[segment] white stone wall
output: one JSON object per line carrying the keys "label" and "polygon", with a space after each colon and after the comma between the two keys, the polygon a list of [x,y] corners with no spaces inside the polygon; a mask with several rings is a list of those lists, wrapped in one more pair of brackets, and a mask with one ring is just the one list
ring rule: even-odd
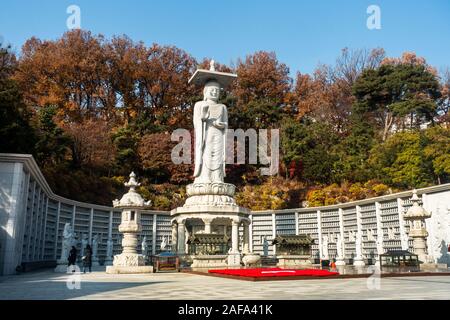
{"label": "white stone wall", "polygon": [[14,273],[16,267],[20,261],[22,246],[21,238],[23,237],[25,222],[24,211],[26,202],[24,198],[26,193],[28,177],[23,173],[23,163],[0,163],[0,254],[0,274],[9,274]]}
{"label": "white stone wall", "polygon": [[[362,233],[362,255],[366,262],[372,261],[379,254],[376,243],[379,234],[382,238],[383,253],[389,250],[400,250],[405,249],[413,251],[412,240],[406,241],[410,226],[401,218],[411,205],[410,199],[413,191],[409,191],[393,195],[347,203],[339,205],[306,209],[296,209],[252,212],[253,218],[253,232],[259,232],[262,217],[272,214],[283,216],[294,213],[297,218],[297,226],[293,222],[291,227],[287,226],[282,219],[276,219],[277,223],[276,230],[278,234],[309,234],[316,241],[312,248],[312,257],[320,257],[322,240],[324,235],[331,236],[328,248],[330,258],[335,258],[336,252],[336,236],[339,232],[344,240],[344,256],[348,263],[356,256],[355,239],[358,231]],[[433,257],[436,262],[450,264],[450,256],[447,252],[447,248],[450,243],[450,184],[421,189],[419,191],[424,208],[432,213],[432,217],[427,220],[427,229],[429,233],[428,242],[429,255]],[[262,253],[261,247],[256,239],[253,252]],[[264,231],[269,235],[268,226]]]}
{"label": "white stone wall", "polygon": [[[17,266],[24,262],[29,262],[58,259],[61,251],[62,234],[65,222],[69,222],[74,226],[79,240],[84,232],[91,241],[94,234],[98,234],[100,239],[98,252],[100,260],[104,260],[106,253],[106,241],[110,235],[114,241],[113,251],[115,255],[121,251],[121,237],[118,231],[120,220],[120,212],[111,207],[78,202],[55,195],[50,189],[32,157],[25,155],[0,154],[0,274],[13,274]],[[278,234],[308,234],[316,241],[312,248],[312,256],[318,258],[322,249],[321,244],[323,235],[331,236],[328,249],[331,259],[336,255],[336,236],[339,232],[344,242],[344,256],[349,263],[356,254],[354,237],[359,230],[362,235],[362,254],[365,259],[372,258],[377,254],[376,240],[379,233],[383,233],[383,250],[390,250],[406,248],[412,249],[412,241],[406,241],[405,235],[409,230],[409,226],[402,221],[402,213],[409,208],[412,192],[408,191],[393,195],[338,205],[324,207],[252,212],[251,217],[250,244],[254,252],[263,253],[263,238],[266,237],[269,243],[269,255],[276,255],[275,249],[270,242]],[[450,240],[450,184],[418,190],[425,209],[432,212],[432,216],[427,222],[429,254],[438,262],[450,264],[449,256],[446,251]],[[148,247],[153,254],[158,253],[163,237],[168,237],[171,242],[170,212],[156,211],[144,211],[142,215],[143,230],[140,240],[147,235]]]}

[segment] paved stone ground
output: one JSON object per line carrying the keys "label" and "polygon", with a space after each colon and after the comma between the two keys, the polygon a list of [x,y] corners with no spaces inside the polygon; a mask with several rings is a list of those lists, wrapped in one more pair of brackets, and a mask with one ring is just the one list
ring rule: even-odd
{"label": "paved stone ground", "polygon": [[450,299],[450,276],[386,278],[379,279],[380,283],[380,289],[368,289],[376,285],[372,278],[334,279],[276,281],[255,282],[181,273],[164,273],[140,275],[109,275],[99,271],[88,274],[80,274],[81,288],[69,290],[67,286],[69,275],[55,273],[51,271],[39,271],[20,275],[0,277],[0,300],[19,299],[157,299],[171,299],[175,300],[194,299],[212,299],[216,300],[227,299],[347,299],[355,300],[360,299]]}

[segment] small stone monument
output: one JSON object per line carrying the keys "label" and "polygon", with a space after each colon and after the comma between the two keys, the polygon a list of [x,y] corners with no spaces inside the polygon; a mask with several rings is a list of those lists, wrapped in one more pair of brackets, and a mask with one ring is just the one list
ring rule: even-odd
{"label": "small stone monument", "polygon": [[107,266],[111,266],[113,261],[113,246],[114,244],[112,239],[109,235],[107,242],[106,251],[105,265]]}
{"label": "small stone monument", "polygon": [[146,259],[148,251],[147,237],[145,236],[144,236],[141,243],[141,253],[144,257]]}
{"label": "small stone monument", "polygon": [[349,240],[347,241],[351,242],[355,242],[356,238],[355,240],[355,232],[353,230],[349,230],[351,231],[348,231],[348,236]]}
{"label": "small stone monument", "polygon": [[338,232],[336,241],[337,253],[336,262],[336,266],[343,266],[346,264],[344,260],[344,250],[342,238],[340,232],[339,234]]}
{"label": "small stone monument", "polygon": [[70,223],[66,223],[64,229],[63,234],[63,238],[60,257],[57,261],[57,265],[54,271],[57,272],[67,272],[68,264],[68,257],[72,246],[76,245],[75,233],[74,232],[72,227]]}
{"label": "small stone monument", "polygon": [[394,227],[390,227],[389,229],[388,227],[388,239],[391,240],[396,240],[395,229]]}
{"label": "small stone monument", "polygon": [[380,255],[384,253],[383,240],[383,232],[381,229],[378,233],[376,241],[377,253],[375,265],[378,266],[380,266]]}
{"label": "small stone monument", "polygon": [[81,259],[84,255],[84,251],[86,247],[89,244],[88,235],[85,233],[82,234],[81,245],[80,257]]}
{"label": "small stone monument", "polygon": [[269,248],[269,244],[267,240],[267,238],[268,237],[264,236],[263,241],[263,254],[266,258],[268,256]]}
{"label": "small stone monument", "polygon": [[123,249],[122,253],[114,256],[113,265],[106,268],[106,273],[148,273],[153,272],[153,266],[145,266],[145,259],[143,255],[137,253],[138,235],[141,231],[140,210],[141,210],[150,205],[150,201],[146,202],[144,200],[138,192],[134,189],[140,185],[136,180],[136,176],[133,171],[130,175],[130,180],[123,185],[130,188],[129,192],[124,195],[119,202],[117,199],[113,201],[113,207],[122,209],[121,223],[119,226],[119,230],[123,235],[122,245]]}
{"label": "small stone monument", "polygon": [[408,251],[409,249],[409,241],[408,236],[406,232],[405,232],[401,234],[401,242],[402,250]]}
{"label": "small stone monument", "polygon": [[168,242],[168,239],[167,241],[166,237],[163,236],[162,241],[160,245],[160,251],[162,252],[166,251],[167,246]]}
{"label": "small stone monument", "polygon": [[96,233],[93,237],[92,242],[92,266],[99,266],[98,249],[98,245],[99,241],[98,236]]}
{"label": "small stone monument", "polygon": [[329,239],[327,235],[324,235],[322,239],[322,254],[321,259],[324,260],[329,260],[329,258],[328,243]]}
{"label": "small stone monument", "polygon": [[356,257],[354,258],[353,265],[359,267],[365,266],[365,263],[362,256],[362,237],[361,232],[358,231],[356,234],[355,245],[356,253]]}
{"label": "small stone monument", "polygon": [[372,229],[368,229],[367,232],[367,240],[370,241],[375,241],[374,232],[374,230]]}

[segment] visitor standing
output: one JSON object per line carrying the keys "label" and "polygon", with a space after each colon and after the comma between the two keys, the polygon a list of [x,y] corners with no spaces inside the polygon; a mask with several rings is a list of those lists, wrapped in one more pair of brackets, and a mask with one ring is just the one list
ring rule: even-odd
{"label": "visitor standing", "polygon": [[329,265],[331,269],[335,269],[336,267],[335,259],[333,259],[331,260]]}
{"label": "visitor standing", "polygon": [[77,256],[77,251],[75,247],[76,246],[72,246],[72,247],[69,253],[68,262],[68,266],[70,267],[71,265],[75,265],[76,260]]}
{"label": "visitor standing", "polygon": [[86,273],[86,268],[90,269],[89,270],[89,272],[91,272],[92,262],[92,250],[90,245],[88,244],[85,249],[84,254],[85,254],[82,259],[83,261],[83,273]]}

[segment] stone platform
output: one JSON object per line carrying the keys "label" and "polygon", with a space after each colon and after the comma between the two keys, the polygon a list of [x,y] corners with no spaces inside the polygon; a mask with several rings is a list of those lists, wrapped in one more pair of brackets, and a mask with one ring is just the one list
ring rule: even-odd
{"label": "stone platform", "polygon": [[302,267],[308,267],[312,265],[311,261],[309,259],[309,255],[279,255],[277,256],[278,260],[277,266],[280,267],[297,267],[295,266]]}
{"label": "stone platform", "polygon": [[153,266],[107,266],[106,269],[106,273],[109,274],[136,274],[149,273],[153,273]]}
{"label": "stone platform", "polygon": [[196,268],[220,268],[227,267],[227,263],[228,255],[196,255],[191,257],[193,262],[191,266],[191,268],[195,269]]}

